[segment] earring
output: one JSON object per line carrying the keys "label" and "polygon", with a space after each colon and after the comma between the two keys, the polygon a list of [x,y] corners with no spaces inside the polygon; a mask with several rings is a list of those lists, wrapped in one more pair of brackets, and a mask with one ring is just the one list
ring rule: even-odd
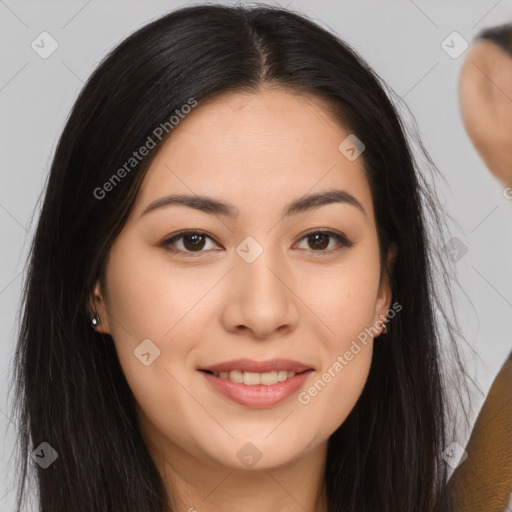
{"label": "earring", "polygon": [[96,314],[91,318],[90,323],[93,328],[96,328],[100,323],[100,318],[98,314]]}
{"label": "earring", "polygon": [[387,323],[388,322],[384,323],[383,330],[383,334],[387,334]]}

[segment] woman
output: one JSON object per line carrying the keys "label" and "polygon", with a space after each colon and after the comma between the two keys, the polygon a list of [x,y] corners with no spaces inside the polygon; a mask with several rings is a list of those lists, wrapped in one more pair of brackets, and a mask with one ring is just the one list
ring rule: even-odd
{"label": "woman", "polygon": [[[22,461],[32,452],[42,512],[184,510],[451,511],[445,450],[455,439],[439,339],[458,362],[456,326],[448,322],[437,285],[450,275],[434,249],[443,245],[439,202],[419,170],[403,126],[381,80],[344,42],[304,17],[280,8],[205,5],[179,9],[143,27],[113,50],[87,82],[72,111],[56,150],[32,252],[24,300],[23,324],[17,348],[16,378]],[[459,362],[450,377],[464,375]],[[425,169],[435,169],[426,156]]]}

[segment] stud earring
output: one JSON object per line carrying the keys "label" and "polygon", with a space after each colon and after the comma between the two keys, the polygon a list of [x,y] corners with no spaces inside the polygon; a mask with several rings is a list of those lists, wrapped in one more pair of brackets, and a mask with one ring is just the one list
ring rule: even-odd
{"label": "stud earring", "polygon": [[92,327],[95,328],[100,324],[100,318],[98,314],[96,314],[91,318],[90,322]]}

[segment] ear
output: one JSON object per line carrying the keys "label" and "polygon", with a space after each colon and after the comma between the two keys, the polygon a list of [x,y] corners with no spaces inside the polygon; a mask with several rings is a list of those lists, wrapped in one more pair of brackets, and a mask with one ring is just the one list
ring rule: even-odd
{"label": "ear", "polygon": [[90,318],[91,318],[96,314],[100,317],[100,323],[93,329],[97,332],[105,334],[110,334],[107,310],[106,311],[106,306],[102,291],[102,287],[99,279],[95,284],[93,292],[90,298],[88,307]]}
{"label": "ear", "polygon": [[390,279],[393,273],[394,266],[398,250],[396,243],[392,242],[388,251],[387,258],[387,262],[381,272],[381,277],[375,308],[374,325],[382,326],[379,336],[384,330],[383,326],[387,319],[387,313],[391,306],[392,294],[392,290],[390,284]]}

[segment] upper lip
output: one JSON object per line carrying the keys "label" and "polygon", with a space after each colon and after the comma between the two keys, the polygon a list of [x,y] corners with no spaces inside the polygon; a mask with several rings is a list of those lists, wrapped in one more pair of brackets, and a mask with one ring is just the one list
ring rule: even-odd
{"label": "upper lip", "polygon": [[264,361],[258,361],[245,358],[237,359],[199,368],[199,370],[207,370],[215,373],[235,371],[243,371],[259,373],[263,373],[282,370],[291,371],[298,373],[315,369],[310,366],[290,359],[277,358]]}

